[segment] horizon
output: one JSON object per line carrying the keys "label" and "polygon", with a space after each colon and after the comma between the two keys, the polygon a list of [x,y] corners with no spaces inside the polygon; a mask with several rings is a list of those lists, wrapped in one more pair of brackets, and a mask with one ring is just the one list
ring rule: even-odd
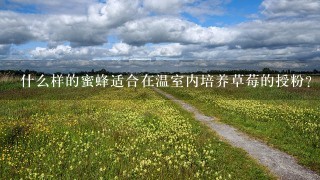
{"label": "horizon", "polygon": [[133,73],[148,72],[152,73],[167,72],[171,73],[176,72],[185,72],[187,73],[192,72],[225,71],[240,70],[257,71],[261,71],[265,68],[276,71],[288,70],[301,72],[303,71],[307,71],[311,72],[315,70],[320,71],[320,60],[309,60],[301,61],[285,60],[281,61],[273,60],[268,61],[264,60],[238,61],[240,60],[188,60],[90,60],[92,61],[84,60],[71,60],[67,61],[61,60],[8,60],[0,60],[0,70],[13,70],[17,71],[33,70],[38,72],[42,72],[50,74],[57,72],[65,73],[86,71],[89,72],[93,69],[98,70],[104,69],[109,72],[131,72]]}

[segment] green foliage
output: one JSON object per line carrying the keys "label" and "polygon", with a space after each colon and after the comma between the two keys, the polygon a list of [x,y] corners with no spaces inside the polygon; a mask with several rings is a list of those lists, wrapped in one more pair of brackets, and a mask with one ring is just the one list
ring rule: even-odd
{"label": "green foliage", "polygon": [[296,157],[300,163],[307,166],[320,173],[320,103],[319,99],[320,95],[319,77],[314,77],[314,81],[311,88],[273,88],[267,87],[263,88],[241,87],[237,88],[233,87],[221,88],[163,88],[163,90],[190,103],[207,115],[217,117],[224,122],[234,126],[243,131],[253,136],[263,140],[269,144],[278,148]]}
{"label": "green foliage", "polygon": [[131,89],[127,88],[118,89],[114,88],[80,88],[71,90],[67,88],[55,89],[47,89],[35,88],[26,90],[8,89],[2,92],[8,95],[13,92],[17,100],[13,100],[3,95],[0,104],[0,179],[100,179],[270,179],[274,177],[256,162],[247,156],[246,153],[219,140],[215,134],[203,125],[195,121],[191,115],[182,110],[173,103],[162,98],[150,89],[144,88]]}

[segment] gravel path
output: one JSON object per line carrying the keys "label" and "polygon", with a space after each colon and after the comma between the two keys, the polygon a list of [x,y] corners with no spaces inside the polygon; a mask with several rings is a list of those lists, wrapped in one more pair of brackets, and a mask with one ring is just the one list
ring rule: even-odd
{"label": "gravel path", "polygon": [[190,105],[182,101],[177,99],[173,96],[157,88],[152,88],[157,92],[161,94],[180,105],[186,110],[194,114],[196,119],[204,123],[217,133],[220,136],[232,145],[236,147],[240,148],[244,150],[252,157],[268,168],[271,172],[278,176],[281,179],[299,180],[303,179],[314,180],[320,180],[320,176],[308,169],[298,164],[295,159],[291,156],[287,154],[276,149],[272,148],[267,145],[248,136],[229,125],[223,124],[214,120],[214,118],[206,116],[198,111],[197,109]]}

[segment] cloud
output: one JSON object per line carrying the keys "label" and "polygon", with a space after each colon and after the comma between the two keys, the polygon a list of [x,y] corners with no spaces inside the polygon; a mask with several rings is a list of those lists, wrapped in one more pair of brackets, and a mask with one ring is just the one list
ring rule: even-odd
{"label": "cloud", "polygon": [[79,60],[90,59],[92,58],[90,49],[85,47],[81,48],[73,48],[69,46],[62,45],[58,45],[56,48],[52,48],[50,49],[46,48],[42,48],[38,47],[30,52],[31,56],[35,59],[46,59],[50,60],[61,59],[67,60],[68,59],[77,59]]}
{"label": "cloud", "polygon": [[139,47],[133,46],[123,43],[115,43],[110,49],[105,47],[74,47],[67,45],[59,45],[45,48],[41,47],[37,47],[29,52],[33,59],[44,60],[48,59],[49,60],[90,60],[97,59],[101,60],[120,59],[139,59],[148,57],[148,53],[144,47]]}
{"label": "cloud", "polygon": [[[8,11],[0,10],[0,51],[2,55],[8,52],[8,48],[11,44],[18,45],[33,41],[48,42],[47,48],[39,47],[32,50],[20,50],[13,56],[13,51],[5,56],[16,57],[24,53],[24,56],[39,59],[144,59],[148,58],[167,59],[285,59],[319,59],[320,25],[320,2],[313,0],[300,1],[296,0],[264,0],[261,5],[261,14],[253,20],[226,27],[205,27],[191,21],[186,20],[182,14],[188,14],[198,18],[225,14],[224,5],[231,1],[213,0],[165,0],[161,1],[149,0],[111,0],[101,3],[97,1],[71,0],[67,1],[11,0],[2,2]],[[38,14],[30,14],[10,11],[24,6],[29,6],[39,8],[45,12]],[[115,38],[114,42],[107,43],[111,36]]]}
{"label": "cloud", "polygon": [[1,45],[0,43],[0,56],[3,55],[8,55],[10,52],[11,45]]}
{"label": "cloud", "polygon": [[135,48],[135,47],[129,45],[124,43],[118,43],[114,44],[112,48],[109,51],[112,53],[110,54],[117,55],[130,55]]}
{"label": "cloud", "polygon": [[308,64],[304,63],[306,62],[302,62],[296,61],[298,62],[286,61],[272,61],[274,62],[270,61],[269,62],[267,61],[262,61],[264,62],[259,62],[258,65],[259,67],[260,65],[261,69],[267,67],[273,69],[273,68],[280,69],[293,69],[306,68]]}
{"label": "cloud", "polygon": [[228,4],[229,2],[230,1],[214,0],[209,0],[205,1],[197,1],[192,4],[192,5],[185,7],[185,9],[184,11],[192,15],[193,16],[198,18],[201,19],[205,18],[207,16],[220,16],[226,13],[226,11],[223,7],[223,4]]}
{"label": "cloud", "polygon": [[319,16],[320,8],[320,1],[316,0],[268,0],[264,0],[261,5],[263,14],[269,17],[292,17],[311,16],[315,16],[313,15]]}
{"label": "cloud", "polygon": [[89,7],[88,12],[88,18],[89,22],[93,23],[96,27],[103,27],[112,28],[117,27],[131,20],[133,20],[143,16],[144,15],[146,15],[144,10],[141,6],[141,4],[139,0],[130,0],[130,2],[126,0],[109,0],[104,4],[95,4]]}
{"label": "cloud", "polygon": [[70,42],[71,46],[88,46],[101,45],[108,41],[107,40],[108,29],[100,28],[95,28],[94,24],[88,21],[86,17],[80,16],[75,17],[66,15],[60,15],[58,16],[50,16],[42,23],[42,27],[39,27],[43,35],[43,39],[55,42],[62,42],[66,41]]}
{"label": "cloud", "polygon": [[33,39],[35,39],[35,37],[32,32],[30,27],[28,26],[29,24],[28,20],[24,18],[21,18],[20,14],[8,12],[1,12],[0,10],[0,29],[1,27],[0,36],[0,44],[22,44],[27,42]]}
{"label": "cloud", "polygon": [[47,17],[44,24],[44,33],[50,41],[57,42],[69,41],[73,47],[82,46],[94,46],[101,45],[107,42],[107,38],[109,31],[129,21],[137,18],[142,16],[144,12],[140,7],[139,0],[133,0],[128,3],[128,1],[122,0],[108,0],[106,4],[98,3],[93,4],[89,6],[87,15],[80,15],[76,16],[70,15],[52,15]]}
{"label": "cloud", "polygon": [[125,42],[130,44],[141,45],[148,43],[165,43],[170,42],[174,43],[191,44],[204,44],[217,46],[226,44],[233,40],[237,32],[231,30],[227,28],[211,27],[208,28],[202,27],[194,23],[177,18],[171,17],[150,17],[128,22],[123,26],[119,28],[119,37]]}
{"label": "cloud", "polygon": [[231,46],[239,45],[243,48],[259,48],[263,47],[272,48],[280,48],[288,46],[310,45],[311,46],[318,45],[320,41],[320,20],[310,19],[312,20],[301,20],[286,22],[288,21],[274,20],[273,21],[267,20],[259,20],[241,24],[233,28],[239,32],[238,36],[232,41]]}
{"label": "cloud", "polygon": [[69,41],[73,46],[90,45],[99,45],[105,43],[106,41],[107,30],[97,29],[88,22],[86,17],[82,16],[58,15],[44,15],[40,16],[34,15],[22,15],[17,13],[9,12],[0,12],[0,29],[1,27],[0,36],[0,44],[23,44],[32,41],[43,41],[56,42],[63,41],[61,42]]}
{"label": "cloud", "polygon": [[34,12],[35,11],[40,13],[51,14],[82,14],[86,13],[88,8],[91,4],[96,3],[96,1],[94,0],[56,0],[52,1],[46,0],[7,0],[4,4],[7,9],[14,10],[25,9],[31,7],[32,7]]}
{"label": "cloud", "polygon": [[[138,0],[134,0],[129,3],[124,0],[110,0],[105,4],[99,4],[95,3],[90,6],[87,14],[82,15],[66,14],[24,14],[7,11],[0,11],[0,28],[2,29],[0,32],[0,44],[21,44],[33,41],[46,41],[52,44],[64,42],[70,42],[71,46],[75,47],[80,46],[94,46],[101,45],[107,42],[107,38],[109,31],[123,24],[124,23],[139,17],[144,13],[140,8]],[[52,6],[56,5],[56,3],[42,3]],[[43,1],[36,1],[36,4],[41,2]],[[32,3],[27,1],[24,3]],[[19,0],[15,2],[20,2]]]}
{"label": "cloud", "polygon": [[3,59],[7,58],[10,53],[11,47],[11,45],[1,45],[0,43],[0,59]]}
{"label": "cloud", "polygon": [[315,60],[320,59],[320,52],[315,49],[318,47],[314,46],[289,47],[275,48],[271,49],[266,47],[245,49],[231,49],[226,46],[222,47],[211,49],[200,48],[200,50],[191,52],[193,59],[214,60]]}
{"label": "cloud", "polygon": [[315,60],[320,59],[320,51],[318,50],[318,46],[287,47],[270,49],[265,47],[252,49],[245,49],[237,48],[231,49],[227,46],[213,48],[200,45],[183,45],[178,43],[160,44],[154,44],[146,46],[134,46],[124,43],[116,43],[111,48],[103,47],[74,47],[63,45],[59,45],[55,48],[44,48],[38,47],[30,52],[32,59],[67,60],[110,60],[114,59],[123,60],[137,60],[146,59],[169,60],[173,59],[190,60],[282,60],[286,59],[297,60]]}
{"label": "cloud", "polygon": [[143,0],[143,5],[148,12],[156,13],[164,15],[178,15],[182,13],[187,13],[197,18],[203,18],[206,16],[221,15],[225,13],[225,11],[222,6],[225,4],[229,3],[229,1],[215,0],[161,0],[163,1],[155,0]]}
{"label": "cloud", "polygon": [[183,51],[185,48],[185,46],[183,46],[178,43],[173,43],[171,44],[163,45],[159,45],[155,46],[153,51],[150,52],[149,56],[152,57],[181,57],[183,55]]}
{"label": "cloud", "polygon": [[165,14],[179,14],[181,11],[183,6],[184,6],[188,3],[190,3],[194,1],[195,0],[160,0],[162,1],[156,0],[143,0],[145,8],[153,12]]}

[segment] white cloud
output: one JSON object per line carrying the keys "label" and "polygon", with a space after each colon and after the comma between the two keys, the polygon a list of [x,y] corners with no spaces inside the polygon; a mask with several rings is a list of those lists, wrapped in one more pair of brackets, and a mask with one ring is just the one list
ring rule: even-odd
{"label": "white cloud", "polygon": [[267,16],[270,17],[290,17],[295,16],[299,17],[304,16],[311,16],[315,15],[319,16],[320,8],[320,1],[318,0],[264,0],[261,5],[263,9],[262,13]]}
{"label": "white cloud", "polygon": [[103,26],[109,28],[116,27],[123,24],[124,23],[137,18],[141,17],[142,15],[146,15],[143,9],[142,8],[139,0],[130,0],[130,2],[126,0],[109,0],[104,4],[97,4],[90,6],[90,7],[88,11],[88,20],[93,23],[97,26]]}
{"label": "white cloud", "polygon": [[[40,59],[88,59],[116,57],[127,58],[150,58],[154,57],[169,58],[210,59],[286,59],[314,59],[319,58],[320,24],[320,2],[316,0],[299,1],[295,0],[264,0],[261,6],[264,18],[258,17],[254,20],[227,27],[205,27],[185,19],[181,15],[182,11],[197,17],[217,15],[224,13],[223,5],[230,1],[214,0],[210,1],[190,0],[165,0],[161,1],[149,0],[109,0],[104,3],[100,3],[96,1],[75,0],[63,1],[17,0],[10,0],[20,7],[33,4],[37,8],[44,8],[45,14],[28,14],[6,11],[0,11],[0,53],[8,55],[8,47],[12,44],[20,45],[32,41],[48,42],[48,48],[36,48],[30,52],[33,58]],[[111,44],[112,48],[108,49],[101,46],[106,43],[109,35],[116,36],[117,40]],[[66,43],[70,42],[70,46],[60,45]],[[75,10],[69,8],[74,6]],[[59,4],[61,8],[57,8]]]}
{"label": "white cloud", "polygon": [[138,47],[129,45],[124,43],[117,43],[110,48],[80,47],[74,47],[63,45],[59,45],[55,48],[42,48],[38,47],[30,52],[33,59],[57,59],[66,60],[101,59],[105,60],[116,59],[150,59],[154,58],[161,59],[181,59],[212,60],[278,60],[291,59],[296,60],[303,59],[301,60],[310,59],[319,59],[320,55],[320,52],[316,50],[318,46],[310,47],[290,47],[270,49],[265,47],[253,49],[230,49],[226,46],[210,48],[200,45],[182,45],[178,43],[174,43],[155,45],[142,46]]}
{"label": "white cloud", "polygon": [[226,4],[230,2],[229,1],[215,0],[208,0],[206,1],[200,1],[197,3],[190,6],[185,7],[185,12],[186,12],[200,19],[202,19],[206,16],[222,15],[226,13],[225,11],[227,11],[223,8],[223,4],[226,3]]}
{"label": "white cloud", "polygon": [[69,41],[72,45],[76,46],[87,45],[97,45],[102,44],[106,42],[106,38],[108,31],[100,28],[94,28],[87,20],[85,16],[57,15],[44,15],[40,16],[32,15],[22,15],[17,13],[9,12],[0,12],[0,29],[1,27],[0,36],[0,44],[21,44],[36,40],[37,41],[46,41],[50,42]]}
{"label": "white cloud", "polygon": [[263,47],[254,49],[230,49],[226,46],[220,47],[213,49],[207,49],[203,48],[200,50],[191,52],[194,59],[215,60],[284,60],[288,59],[295,60],[304,60],[319,59],[320,55],[320,52],[311,52],[315,47],[290,47],[276,48],[272,49]]}
{"label": "white cloud", "polygon": [[134,47],[124,43],[117,43],[115,44],[114,44],[112,48],[111,47],[110,52],[114,55],[130,55],[132,50],[136,49]]}
{"label": "white cloud", "polygon": [[155,46],[153,51],[151,52],[150,52],[149,56],[154,57],[177,57],[182,56],[182,51],[183,53],[184,46],[183,46],[178,43],[174,43],[170,44],[164,45],[159,45]]}
{"label": "white cloud", "polygon": [[96,3],[96,0],[8,0],[8,3],[13,4],[11,7],[12,9],[18,8],[22,8],[25,6],[32,6],[34,7],[36,11],[38,11],[42,13],[59,14],[82,14],[86,13],[88,8],[91,4]]}
{"label": "white cloud", "polygon": [[169,15],[177,15],[184,12],[198,18],[203,18],[206,16],[221,15],[225,13],[225,10],[223,9],[223,5],[229,3],[229,1],[217,0],[164,0],[143,0],[143,4],[146,10],[160,14]]}
{"label": "white cloud", "polygon": [[206,28],[198,25],[178,18],[166,17],[149,17],[151,18],[146,18],[128,22],[123,26],[119,28],[119,35],[124,42],[131,44],[137,44],[139,45],[147,43],[158,43],[169,42],[178,43],[214,45],[214,46],[223,45],[230,42],[234,39],[238,32],[226,28],[212,27]]}
{"label": "white cloud", "polygon": [[60,45],[55,48],[50,48],[52,49],[38,47],[30,52],[31,56],[35,59],[65,59],[63,60],[70,59],[76,59],[81,60],[86,59],[90,59],[92,58],[90,49],[86,47],[78,48],[73,48],[69,46],[61,45]]}
{"label": "white cloud", "polygon": [[42,31],[43,36],[45,40],[50,41],[58,41],[56,42],[65,41],[69,41],[72,46],[86,46],[99,45],[104,44],[107,40],[108,29],[100,28],[95,28],[94,24],[88,22],[86,17],[82,16],[75,16],[77,17],[66,15],[61,15],[57,16],[50,16],[42,23],[41,27],[39,27]]}
{"label": "white cloud", "polygon": [[[51,43],[70,42],[71,46],[88,46],[101,45],[107,42],[107,38],[109,31],[121,25],[126,22],[139,17],[143,14],[143,10],[140,9],[139,0],[134,0],[129,3],[124,0],[108,0],[106,4],[99,4],[95,3],[90,6],[87,14],[78,15],[70,14],[23,14],[6,11],[0,11],[0,44],[22,44],[33,40],[46,41]],[[42,3],[52,6],[57,3]],[[41,2],[37,0],[36,4]],[[32,3],[27,1],[24,3]]]}
{"label": "white cloud", "polygon": [[0,30],[1,28],[0,35],[0,44],[21,44],[36,38],[33,34],[30,27],[29,28],[29,23],[28,19],[22,18],[19,14],[10,12],[1,12],[0,10]]}
{"label": "white cloud", "polygon": [[319,44],[320,40],[320,20],[315,19],[305,20],[299,20],[287,22],[288,21],[274,20],[267,20],[263,21],[259,20],[241,24],[233,28],[240,33],[238,35],[230,45],[239,45],[243,48],[258,48],[262,47],[273,48],[278,48],[290,46],[308,45],[313,46]]}
{"label": "white cloud", "polygon": [[260,68],[263,69],[261,68],[268,67],[274,69],[274,68],[281,69],[290,69],[301,68],[305,68],[303,67],[307,65],[306,64],[302,62],[296,62],[286,61],[288,62],[282,61],[277,61],[279,62],[275,61],[277,62],[262,62],[258,63],[258,66],[262,67]]}
{"label": "white cloud", "polygon": [[179,14],[182,10],[182,9],[187,3],[191,3],[195,1],[196,0],[160,0],[162,1],[156,0],[144,0],[144,5],[146,8],[147,9],[154,12],[166,14]]}

